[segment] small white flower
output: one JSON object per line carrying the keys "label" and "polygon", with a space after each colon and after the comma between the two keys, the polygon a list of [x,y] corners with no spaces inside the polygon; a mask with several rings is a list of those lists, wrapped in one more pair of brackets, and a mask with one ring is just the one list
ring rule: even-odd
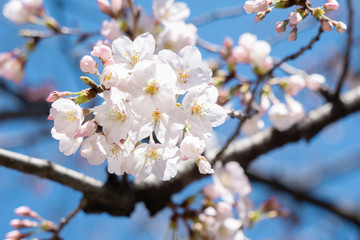
{"label": "small white flower", "polygon": [[175,146],[171,145],[160,144],[150,143],[151,144],[142,143],[134,149],[130,157],[130,160],[132,164],[133,173],[135,177],[140,179],[144,179],[153,174],[158,178],[164,181],[169,180],[175,176],[177,172],[176,164],[181,158],[181,154],[179,148]]}
{"label": "small white flower", "polygon": [[196,162],[200,173],[203,174],[210,174],[214,173],[214,171],[211,166],[211,165],[207,160],[205,157],[201,156],[200,157],[196,159]]}
{"label": "small white flower", "polygon": [[311,90],[316,91],[320,88],[322,84],[324,84],[326,80],[324,76],[320,74],[315,74],[317,73],[307,76],[306,81],[306,86]]}
{"label": "small white flower", "polygon": [[109,89],[111,87],[115,87],[124,92],[126,92],[127,86],[129,84],[130,80],[129,70],[125,68],[125,64],[119,63],[121,64],[115,64],[105,67],[100,78],[100,83]]}
{"label": "small white flower", "polygon": [[75,153],[82,143],[83,137],[78,137],[76,138],[70,137],[65,134],[56,132],[55,128],[53,128],[52,127],[51,132],[53,138],[59,140],[59,149],[64,155],[69,156],[75,154]]}
{"label": "small white flower", "polygon": [[182,154],[182,155],[189,159],[195,159],[199,157],[204,151],[206,146],[205,141],[197,137],[189,135],[187,135],[183,140],[180,145],[180,150]]}
{"label": "small white flower", "polygon": [[153,14],[156,19],[164,23],[170,21],[183,21],[190,16],[190,9],[188,8],[186,3],[180,2],[174,2],[174,0],[154,0],[153,3]]}
{"label": "small white flower", "polygon": [[176,87],[177,89],[175,93],[183,94],[190,88],[203,83],[210,83],[212,80],[212,71],[208,68],[202,64],[202,59],[200,51],[195,47],[191,46],[187,46],[180,50],[178,55],[170,50],[164,50],[160,51],[158,55],[163,60],[170,65],[175,72],[177,77]]}
{"label": "small white flower", "polygon": [[192,88],[185,96],[182,103],[189,123],[191,127],[191,132],[199,136],[203,136],[207,138],[211,137],[212,133],[212,127],[216,127],[220,125],[226,120],[227,114],[225,110],[220,106],[215,103],[217,99],[218,95],[218,91],[216,87],[202,84],[201,86]]}
{"label": "small white flower", "polygon": [[59,99],[52,104],[52,108],[50,110],[50,114],[54,121],[54,127],[57,133],[63,133],[72,138],[75,133],[80,127],[84,119],[83,113],[81,107],[73,102],[72,100],[68,99]]}
{"label": "small white flower", "polygon": [[103,127],[103,131],[110,145],[114,142],[117,143],[122,139],[126,139],[132,123],[132,115],[130,106],[126,99],[126,95],[116,88],[112,88],[108,91],[104,91],[103,95],[105,100],[103,104],[94,108],[94,113],[96,122]]}
{"label": "small white flower", "polygon": [[126,36],[122,36],[115,40],[112,45],[113,54],[113,58],[116,63],[127,63],[128,68],[132,68],[139,62],[146,59],[151,59],[155,49],[155,41],[152,35],[148,33],[144,33],[137,37],[133,42]]}
{"label": "small white flower", "polygon": [[105,160],[109,152],[108,146],[106,142],[105,136],[100,134],[96,134],[94,135],[89,137],[84,140],[80,151],[80,155],[88,160],[89,164],[94,165],[98,165],[102,164]]}

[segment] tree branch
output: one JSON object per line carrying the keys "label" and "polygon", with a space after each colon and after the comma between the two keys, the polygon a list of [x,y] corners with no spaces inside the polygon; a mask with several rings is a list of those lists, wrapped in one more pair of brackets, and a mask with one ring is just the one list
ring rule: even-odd
{"label": "tree branch", "polygon": [[322,208],[331,212],[359,226],[360,226],[360,217],[359,213],[342,208],[342,207],[327,201],[319,199],[313,196],[308,192],[299,190],[299,189],[289,187],[278,181],[273,176],[272,178],[261,176],[259,174],[247,172],[247,176],[253,181],[260,182],[266,184],[275,189],[282,191],[291,195],[298,200],[307,202]]}
{"label": "tree branch", "polygon": [[[171,199],[171,195],[181,190],[193,182],[207,175],[200,175],[194,162],[186,161],[182,162],[179,167],[177,176],[172,180],[165,182],[157,180],[144,181],[131,183],[128,188],[124,188],[122,184],[108,186],[97,180],[72,170],[60,166],[49,161],[33,158],[20,154],[0,149],[0,165],[45,178],[55,181],[72,188],[83,193],[87,203],[84,207],[84,211],[89,213],[102,212],[106,212],[113,215],[130,215],[134,208],[136,202],[144,201],[151,214],[154,214],[168,205]],[[309,140],[325,127],[338,120],[350,114],[360,110],[360,86],[341,96],[338,100],[326,104],[310,112],[305,120],[299,124],[286,131],[280,132],[273,128],[270,128],[256,134],[252,137],[240,140],[231,144],[220,159],[215,159],[216,152],[210,152],[207,157],[213,162],[219,160],[223,162],[237,161],[246,169],[249,164],[259,156],[272,150],[291,142],[295,142],[302,139]]]}

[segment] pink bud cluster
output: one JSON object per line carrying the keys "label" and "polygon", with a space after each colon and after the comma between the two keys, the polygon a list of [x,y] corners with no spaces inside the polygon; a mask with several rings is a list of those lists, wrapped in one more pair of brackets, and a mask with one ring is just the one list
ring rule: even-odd
{"label": "pink bud cluster", "polygon": [[204,199],[202,208],[203,210],[199,216],[198,226],[194,226],[194,231],[196,231],[200,234],[203,234],[211,239],[246,239],[241,229],[249,226],[248,215],[252,207],[249,197],[251,191],[251,187],[249,181],[240,165],[236,162],[230,162],[225,165],[216,164],[215,168],[215,172],[212,176],[213,184],[208,185],[203,189]]}
{"label": "pink bud cluster", "polygon": [[16,83],[18,83],[23,79],[24,75],[24,67],[25,61],[24,56],[20,55],[18,50],[14,50],[13,52],[6,52],[0,53],[0,76],[7,80],[12,81]]}
{"label": "pink bud cluster", "polygon": [[[56,227],[54,223],[48,220],[43,219],[38,213],[32,210],[27,206],[21,206],[14,210],[15,214],[21,217],[28,217],[25,219],[11,219],[10,224],[15,230],[11,231],[6,234],[5,238],[9,240],[18,240],[26,238],[40,232],[50,232],[54,231]],[[27,232],[20,232],[21,229],[27,230]]]}
{"label": "pink bud cluster", "polygon": [[[320,8],[302,7],[290,13],[288,19],[280,21],[275,24],[275,30],[278,34],[286,31],[287,24],[290,28],[294,28],[290,31],[288,41],[295,41],[297,38],[297,26],[302,20],[308,16],[310,11],[314,17],[320,20],[322,27],[324,31],[330,31],[336,25],[336,29],[339,33],[343,33],[347,29],[346,25],[342,22],[332,20],[325,15],[324,9],[330,11],[337,10],[339,7],[337,0],[329,0]],[[264,0],[252,0],[244,2],[244,8],[247,14],[256,13],[255,22],[261,21],[263,18],[275,8],[279,8],[281,9],[290,7],[297,3],[290,1],[282,0],[278,1]]]}

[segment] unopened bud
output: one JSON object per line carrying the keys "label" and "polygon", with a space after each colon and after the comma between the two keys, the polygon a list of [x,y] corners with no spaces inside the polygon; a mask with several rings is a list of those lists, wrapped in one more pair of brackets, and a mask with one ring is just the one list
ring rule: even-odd
{"label": "unopened bud", "polygon": [[294,28],[289,34],[288,40],[291,41],[295,41],[297,38],[297,28]]}
{"label": "unopened bud", "polygon": [[339,4],[338,4],[337,0],[328,0],[328,2],[323,5],[324,8],[329,11],[337,10],[339,8]]}
{"label": "unopened bud", "polygon": [[91,56],[87,55],[86,55],[81,59],[80,64],[80,69],[85,73],[89,73],[96,74],[98,72],[97,67],[97,65],[95,61]]}
{"label": "unopened bud", "polygon": [[340,21],[336,24],[336,30],[340,33],[342,33],[346,31],[347,29],[347,25],[344,23]]}
{"label": "unopened bud", "polygon": [[286,31],[286,27],[289,21],[290,20],[285,20],[287,21],[280,21],[275,24],[275,32],[277,33],[281,33]]}
{"label": "unopened bud", "polygon": [[333,25],[330,21],[322,19],[320,21],[322,26],[322,30],[327,31],[325,32],[330,32],[332,30],[333,26]]}

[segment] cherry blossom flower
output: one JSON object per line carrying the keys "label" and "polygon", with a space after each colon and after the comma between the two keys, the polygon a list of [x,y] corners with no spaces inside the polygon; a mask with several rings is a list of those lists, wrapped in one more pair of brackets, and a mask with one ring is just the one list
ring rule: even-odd
{"label": "cherry blossom flower", "polygon": [[179,51],[178,55],[173,52],[169,50],[163,50],[158,53],[159,57],[171,66],[176,73],[177,79],[176,86],[177,90],[175,93],[179,94],[183,94],[190,88],[203,83],[209,83],[212,79],[212,71],[208,68],[202,64],[202,59],[200,51],[195,47],[191,46],[187,46]]}
{"label": "cherry blossom flower", "polygon": [[162,32],[158,35],[157,42],[157,51],[164,49],[169,49],[177,53],[183,48],[188,45],[193,46],[196,44],[197,36],[197,29],[195,25],[191,24],[187,24],[181,21],[176,22],[170,22],[166,24]]}
{"label": "cherry blossom flower", "polygon": [[75,153],[82,143],[83,137],[77,137],[69,136],[63,133],[60,133],[56,132],[55,128],[52,128],[51,133],[53,138],[59,140],[59,151],[63,153],[64,155],[69,156],[75,154]]}
{"label": "cherry blossom flower", "polygon": [[108,160],[108,168],[107,168],[109,173],[113,173],[118,175],[122,175],[125,171],[126,172],[131,174],[131,167],[130,169],[131,164],[127,158],[129,157],[130,153],[134,148],[134,142],[129,138],[128,138],[124,141],[119,142],[121,143],[113,143],[113,144],[109,146],[109,153],[107,158]]}
{"label": "cherry blossom flower", "polygon": [[148,177],[152,174],[158,178],[164,181],[170,180],[172,178],[176,175],[177,171],[176,165],[179,160],[181,160],[181,155],[180,151],[178,147],[172,145],[158,144],[153,143],[147,144],[148,143],[143,143],[136,147],[130,156],[133,168],[134,176],[140,179],[144,179]]}
{"label": "cherry blossom flower", "polygon": [[128,86],[128,90],[132,97],[133,106],[133,110],[140,115],[145,115],[149,116],[157,108],[164,112],[166,112],[175,107],[176,101],[173,90],[176,82],[176,75],[169,65],[158,62],[146,60],[139,63],[134,67],[132,75],[132,80]]}
{"label": "cherry blossom flower", "polygon": [[169,21],[183,21],[190,16],[190,9],[188,8],[186,3],[180,2],[174,2],[174,0],[154,0],[153,3],[153,14],[156,19],[161,22],[165,23]]}
{"label": "cherry blossom flower", "polygon": [[198,166],[199,172],[202,174],[210,174],[214,173],[214,171],[211,166],[211,165],[207,160],[205,157],[201,156],[196,159],[196,162]]}
{"label": "cherry blossom flower", "polygon": [[212,134],[212,128],[220,125],[224,122],[227,116],[226,112],[223,108],[216,104],[218,93],[216,87],[203,84],[197,87],[192,88],[185,96],[182,103],[189,123],[191,127],[191,133],[201,137],[209,138]]}
{"label": "cherry blossom flower", "polygon": [[99,165],[103,163],[108,155],[109,153],[109,149],[104,135],[99,134],[95,134],[87,138],[83,141],[82,146],[80,151],[80,155],[88,160],[89,164],[95,165]]}
{"label": "cherry blossom flower", "polygon": [[195,159],[199,157],[204,151],[206,146],[205,141],[197,137],[189,135],[187,135],[182,141],[180,145],[180,150],[183,156],[188,159]]}
{"label": "cherry blossom flower", "polygon": [[284,88],[287,93],[289,93],[294,96],[295,95],[306,86],[306,83],[304,78],[302,75],[296,74],[297,75],[292,75],[288,77],[284,78]]}
{"label": "cherry blossom flower", "polygon": [[101,30],[100,31],[101,35],[108,39],[113,40],[114,40],[121,36],[122,35],[121,30],[119,24],[116,20],[112,19],[110,21],[106,20],[103,21]]}
{"label": "cherry blossom flower", "polygon": [[111,87],[115,87],[124,92],[126,92],[127,86],[129,84],[130,80],[129,70],[126,68],[126,64],[120,63],[118,64],[113,64],[105,67],[101,75],[100,79],[100,83],[108,89]]}
{"label": "cherry blossom flower", "polygon": [[299,24],[302,20],[303,19],[300,13],[296,11],[294,11],[289,14],[290,23],[293,25]]}
{"label": "cherry blossom flower", "polygon": [[94,113],[96,122],[103,127],[103,131],[105,135],[107,140],[110,144],[114,142],[117,143],[122,139],[126,139],[132,123],[132,118],[131,107],[127,101],[126,94],[115,88],[111,88],[110,90],[104,91],[103,96],[105,100],[103,104],[94,108]]}
{"label": "cherry blossom flower", "polygon": [[81,107],[73,102],[72,100],[68,99],[59,99],[53,103],[49,113],[54,120],[54,128],[57,133],[61,133],[65,134],[71,138],[80,127],[84,119],[83,113]]}
{"label": "cherry blossom flower", "polygon": [[144,33],[139,36],[132,42],[128,37],[122,36],[115,40],[112,45],[113,54],[113,58],[116,63],[127,63],[128,68],[132,68],[139,62],[146,59],[151,59],[155,49],[155,41],[152,35],[148,33]]}
{"label": "cherry blossom flower", "polygon": [[11,0],[3,6],[3,15],[7,18],[15,23],[20,24],[24,24],[28,22],[35,22],[35,18],[38,17],[43,17],[44,13],[43,8],[42,6],[43,2],[42,0]]}

